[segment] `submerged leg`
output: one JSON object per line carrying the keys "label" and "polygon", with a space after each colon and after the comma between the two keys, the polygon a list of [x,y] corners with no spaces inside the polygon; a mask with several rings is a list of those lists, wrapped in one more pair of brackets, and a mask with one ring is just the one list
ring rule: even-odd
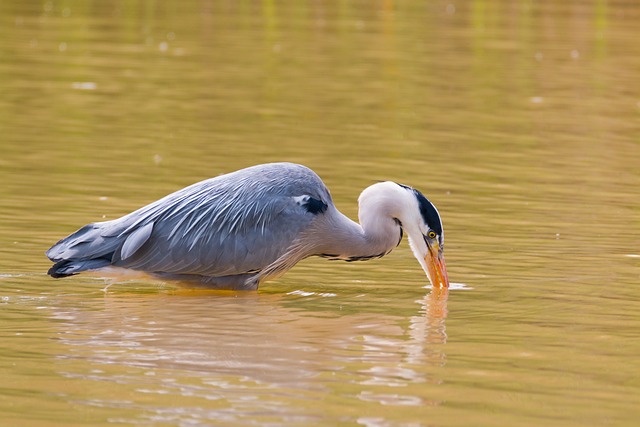
{"label": "submerged leg", "polygon": [[116,280],[112,278],[104,278],[106,286],[101,290],[106,294],[108,292],[108,288],[114,284],[115,282],[116,284]]}
{"label": "submerged leg", "polygon": [[259,285],[258,281],[254,279],[256,275],[251,273],[245,274],[224,276],[214,277],[197,275],[181,274],[156,273],[153,275],[162,280],[169,280],[176,281],[177,285],[184,288],[199,289],[241,290],[257,290]]}

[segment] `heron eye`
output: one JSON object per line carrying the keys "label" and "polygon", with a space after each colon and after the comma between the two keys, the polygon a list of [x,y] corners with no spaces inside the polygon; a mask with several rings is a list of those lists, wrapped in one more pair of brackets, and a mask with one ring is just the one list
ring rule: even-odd
{"label": "heron eye", "polygon": [[434,231],[429,231],[428,233],[428,237],[431,239],[435,239],[437,235],[436,234]]}

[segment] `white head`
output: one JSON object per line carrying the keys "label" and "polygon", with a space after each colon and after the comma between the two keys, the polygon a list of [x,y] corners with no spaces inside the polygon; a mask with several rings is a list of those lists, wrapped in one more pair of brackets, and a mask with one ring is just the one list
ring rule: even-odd
{"label": "white head", "polygon": [[[364,190],[360,197],[361,213],[360,221],[363,226],[373,221],[373,210],[383,217],[390,217],[399,223],[403,230],[407,233],[411,249],[426,273],[433,287],[448,287],[449,283],[443,254],[444,244],[444,233],[440,216],[436,208],[424,195],[414,188],[388,181],[375,184]],[[375,204],[376,209],[363,208],[368,205],[372,208]],[[371,212],[371,217],[367,214]]]}

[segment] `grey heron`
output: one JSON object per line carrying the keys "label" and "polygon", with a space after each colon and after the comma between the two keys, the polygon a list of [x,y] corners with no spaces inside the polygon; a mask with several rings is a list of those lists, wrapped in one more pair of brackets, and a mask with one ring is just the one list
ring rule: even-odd
{"label": "grey heron", "polygon": [[318,175],[306,166],[290,163],[272,163],[250,167],[193,184],[117,219],[89,224],[53,245],[45,254],[55,263],[47,273],[56,279],[84,272],[93,272],[105,276],[130,272],[142,273],[161,279],[173,279],[189,283],[196,287],[227,289],[256,289],[262,281],[278,277],[304,258],[315,256],[348,261],[367,260],[384,256],[399,244],[405,230],[412,250],[434,287],[448,287],[449,283],[443,254],[444,234],[440,216],[434,205],[417,189],[389,181],[376,183],[366,188],[359,197],[359,223],[354,222],[336,209],[328,189]]}

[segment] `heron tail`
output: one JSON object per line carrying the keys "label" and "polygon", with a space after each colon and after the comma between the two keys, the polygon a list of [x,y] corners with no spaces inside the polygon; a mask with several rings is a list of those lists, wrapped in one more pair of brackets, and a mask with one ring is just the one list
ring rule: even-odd
{"label": "heron tail", "polygon": [[55,263],[48,271],[49,275],[54,278],[61,278],[71,276],[80,273],[80,272],[94,270],[110,265],[110,260],[103,258],[99,259],[93,259],[81,261],[75,260],[62,260]]}
{"label": "heron tail", "polygon": [[110,265],[113,257],[114,252],[120,243],[118,238],[114,236],[105,235],[105,226],[108,223],[93,223],[85,226],[69,236],[62,239],[50,248],[46,253],[47,257],[55,263],[48,271],[49,275],[55,278],[65,277],[77,274],[84,271],[93,270]]}

